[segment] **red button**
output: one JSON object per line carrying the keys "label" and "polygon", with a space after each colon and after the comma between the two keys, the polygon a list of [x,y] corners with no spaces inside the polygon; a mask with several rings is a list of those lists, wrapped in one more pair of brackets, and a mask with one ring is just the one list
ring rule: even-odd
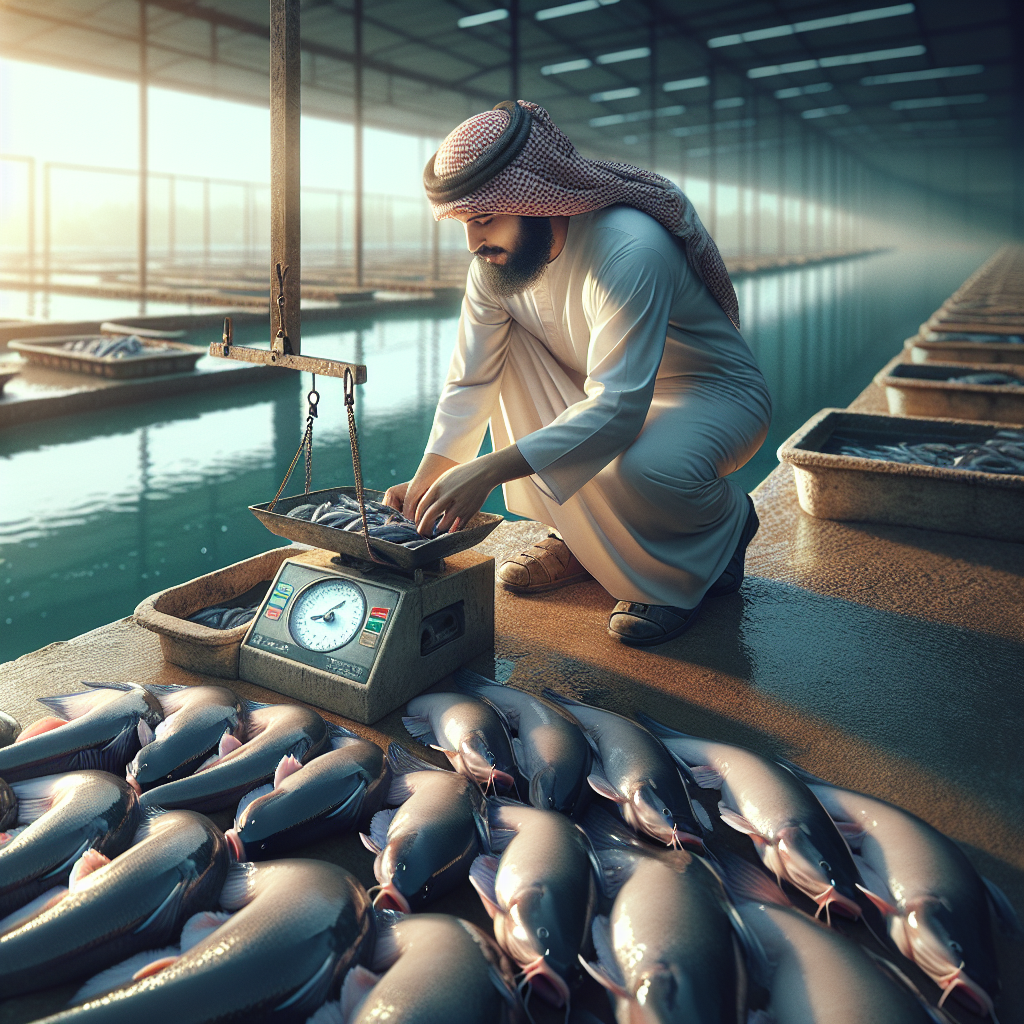
{"label": "red button", "polygon": [[281,614],[281,610],[273,607],[268,607],[265,613],[265,617],[269,619],[276,620],[280,618]]}
{"label": "red button", "polygon": [[380,607],[373,607],[369,613],[369,618],[384,620],[388,618],[391,609]]}

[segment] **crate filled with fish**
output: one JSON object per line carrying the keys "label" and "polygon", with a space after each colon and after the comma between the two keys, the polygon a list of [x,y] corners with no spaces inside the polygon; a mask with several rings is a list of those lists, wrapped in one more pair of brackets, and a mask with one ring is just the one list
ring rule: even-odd
{"label": "crate filled with fish", "polygon": [[941,1021],[954,1006],[997,1020],[1002,1013],[997,931],[1019,938],[1022,926],[1008,897],[940,829],[897,805],[810,774],[799,766],[737,744],[690,733],[684,710],[630,718],[547,689],[539,694],[462,669],[446,690],[422,695],[406,706],[404,743],[377,744],[299,704],[254,704],[227,686],[97,683],[40,701],[48,715],[24,728],[0,712],[0,1001],[21,998],[48,1022],[235,1021],[521,1024],[534,1020],[783,1021]]}
{"label": "crate filled with fish", "polygon": [[985,363],[1024,364],[1024,331],[1017,329],[1009,331],[970,331],[933,329],[929,324],[923,324],[918,334],[904,341],[904,350],[912,363],[926,363],[931,362],[981,364]]}
{"label": "crate filled with fish", "polygon": [[898,355],[875,376],[874,382],[885,390],[889,410],[893,415],[936,417],[1024,424],[1024,365],[1004,364],[984,364],[972,366],[967,364],[907,363]]}
{"label": "crate filled with fish", "polygon": [[[294,541],[369,562],[361,515],[353,486],[325,489],[279,499],[271,512],[269,502],[249,508],[271,532]],[[420,568],[474,546],[486,538],[504,518],[499,515],[480,512],[457,531],[426,538],[417,533],[415,524],[393,508],[382,503],[383,492],[364,489],[369,542],[376,558],[406,570]]]}
{"label": "crate filled with fish", "polygon": [[229,679],[238,678],[239,646],[281,563],[301,552],[292,546],[283,546],[239,562],[147,597],[135,608],[134,621],[158,635],[165,661],[197,673]]}
{"label": "crate filled with fish", "polygon": [[24,339],[9,341],[9,347],[20,353],[29,363],[51,369],[120,379],[150,377],[190,372],[206,350],[181,342],[154,338],[137,334],[121,335],[97,334]]}
{"label": "crate filled with fish", "polygon": [[908,526],[1016,542],[1024,542],[1024,430],[1001,423],[888,416],[825,408],[806,423],[778,449],[779,460],[793,467],[800,507],[817,518]]}

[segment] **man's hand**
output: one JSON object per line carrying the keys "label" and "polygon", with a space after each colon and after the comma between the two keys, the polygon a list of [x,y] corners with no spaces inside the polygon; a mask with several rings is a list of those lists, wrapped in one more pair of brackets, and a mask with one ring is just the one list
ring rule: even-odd
{"label": "man's hand", "polygon": [[[415,515],[418,532],[423,536],[431,537],[435,534],[434,522],[441,517],[435,532],[439,534],[461,528],[479,511],[492,490],[500,484],[532,474],[532,469],[514,445],[461,465],[457,465],[440,475],[429,487],[418,502]],[[411,493],[405,501],[411,506]]]}
{"label": "man's hand", "polygon": [[430,485],[447,470],[460,464],[443,456],[425,453],[414,477],[411,481],[393,486],[387,490],[383,503],[397,510],[410,519],[414,519],[417,506]]}

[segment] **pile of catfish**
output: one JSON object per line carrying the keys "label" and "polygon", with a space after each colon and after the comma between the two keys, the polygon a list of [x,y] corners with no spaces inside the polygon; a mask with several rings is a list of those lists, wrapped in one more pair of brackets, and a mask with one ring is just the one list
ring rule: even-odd
{"label": "pile of catfish", "polygon": [[[453,690],[411,700],[404,723],[413,738],[445,754],[453,770],[442,770],[393,743],[387,751],[299,705],[253,705],[225,687],[91,683],[85,692],[41,700],[55,714],[24,729],[0,712],[0,1000],[73,982],[80,986],[65,1010],[44,1020],[90,1024],[212,1024],[217,1021],[405,1024],[526,1022],[544,1001],[570,1015],[584,971],[606,987],[618,1022],[948,1022],[947,1000],[993,1018],[999,989],[992,918],[1020,939],[1022,929],[1004,894],[978,874],[956,844],[922,820],[886,802],[838,787],[744,748],[679,732],[640,714],[638,722],[545,690],[541,697],[460,669]],[[368,891],[341,865],[290,855],[310,842],[359,829],[379,884]],[[431,903],[469,879],[491,920],[493,936],[461,918],[429,912]],[[860,921],[876,934],[874,952],[844,934],[843,919]],[[906,977],[907,959],[936,984],[930,1000]],[[205,814],[235,808],[234,826],[224,832]],[[718,791],[713,821],[704,791]]]}

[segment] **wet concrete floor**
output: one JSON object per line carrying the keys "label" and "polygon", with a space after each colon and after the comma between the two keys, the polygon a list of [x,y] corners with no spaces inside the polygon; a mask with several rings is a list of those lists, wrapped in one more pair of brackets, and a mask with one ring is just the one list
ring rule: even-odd
{"label": "wet concrete floor", "polygon": [[[815,520],[799,510],[790,468],[780,466],[753,495],[763,524],[748,553],[746,581],[739,593],[709,602],[693,629],[673,642],[648,650],[627,649],[606,635],[606,621],[615,599],[594,582],[528,598],[496,591],[496,657],[513,666],[510,682],[535,692],[545,686],[628,715],[643,711],[675,727],[787,757],[831,781],[887,799],[923,817],[961,843],[974,864],[1001,886],[1024,918],[1024,759],[1020,758],[1024,672],[1024,546],[921,530]],[[2,706],[26,723],[41,715],[35,697],[74,690],[83,678],[173,683],[212,682],[163,663],[157,638],[126,619],[67,642],[52,645],[0,667]],[[999,940],[1004,993],[996,1005],[1002,1024],[1024,1023],[1023,946]],[[61,1008],[72,986],[0,1004],[0,1024],[26,1021]],[[370,885],[372,858],[353,837],[317,844],[302,852],[343,863]],[[483,546],[487,554],[510,555],[544,532],[537,523],[507,523]],[[467,882],[436,907],[490,926]],[[382,744],[395,738],[414,748],[396,711],[371,727],[354,727]],[[589,981],[577,1000],[602,1020],[611,1021],[606,999]],[[287,699],[239,681],[237,688],[245,697],[276,702]],[[853,407],[879,411],[884,399],[872,385]],[[908,972],[934,1002],[938,989],[911,967]],[[946,1003],[959,1021],[977,1020],[956,1004]],[[751,855],[741,836],[727,840]],[[474,667],[486,672],[494,666],[481,658]]]}

